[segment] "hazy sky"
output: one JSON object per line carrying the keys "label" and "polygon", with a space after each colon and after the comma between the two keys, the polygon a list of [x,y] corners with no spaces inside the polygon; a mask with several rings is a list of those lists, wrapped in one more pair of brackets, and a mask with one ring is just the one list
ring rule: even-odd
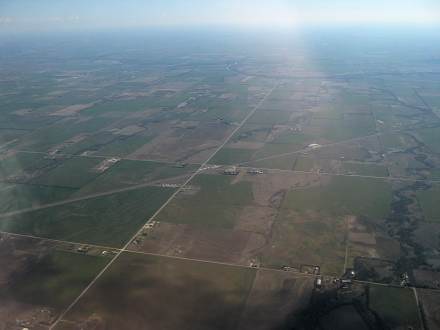
{"label": "hazy sky", "polygon": [[257,26],[293,26],[303,23],[423,23],[440,23],[440,0],[264,0],[100,0],[0,0],[0,29],[47,29],[105,27],[119,28],[124,27],[165,26],[230,25]]}

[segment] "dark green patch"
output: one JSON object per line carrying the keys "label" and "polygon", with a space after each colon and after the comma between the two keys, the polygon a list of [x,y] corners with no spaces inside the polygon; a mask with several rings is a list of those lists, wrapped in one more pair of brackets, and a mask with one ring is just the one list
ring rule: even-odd
{"label": "dark green patch", "polygon": [[60,251],[53,251],[41,256],[33,256],[27,259],[26,264],[26,270],[17,272],[13,277],[9,285],[0,290],[0,296],[12,298],[14,300],[23,303],[40,306],[48,306],[60,311],[75,299],[79,294],[105,265],[109,259],[99,257],[82,255],[78,254]]}
{"label": "dark green patch", "polygon": [[298,190],[294,190],[289,192],[284,202],[283,207],[293,209],[299,212],[306,212],[309,210],[317,211],[325,214],[340,215],[355,215],[359,216],[363,215],[375,218],[383,218],[387,216],[390,210],[391,196],[391,186],[386,182],[378,179],[347,177],[338,176],[332,177],[329,183],[321,186]]}
{"label": "dark green patch", "polygon": [[119,247],[123,246],[130,238],[170,196],[174,189],[148,187],[85,200],[22,214],[0,220],[0,230],[9,232],[29,234],[41,237],[86,243]]}
{"label": "dark green patch", "polygon": [[198,175],[189,185],[200,190],[193,195],[182,195],[167,206],[158,216],[158,220],[168,222],[193,224],[191,225],[207,226],[211,228],[232,228],[237,218],[243,207],[250,204],[253,199],[251,184],[250,182],[240,182],[232,184],[232,180],[230,176],[216,175]]}

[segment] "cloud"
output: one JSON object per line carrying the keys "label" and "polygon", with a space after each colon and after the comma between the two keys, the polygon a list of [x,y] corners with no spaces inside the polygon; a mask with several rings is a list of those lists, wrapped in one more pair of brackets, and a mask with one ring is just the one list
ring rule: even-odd
{"label": "cloud", "polygon": [[214,26],[222,25],[243,26],[288,27],[302,24],[375,23],[440,23],[440,9],[439,0],[273,0],[223,0],[219,1],[193,0],[59,0],[24,0],[4,1],[0,0],[0,24],[4,27],[27,30],[42,29],[53,30],[67,28],[114,28],[160,26]]}

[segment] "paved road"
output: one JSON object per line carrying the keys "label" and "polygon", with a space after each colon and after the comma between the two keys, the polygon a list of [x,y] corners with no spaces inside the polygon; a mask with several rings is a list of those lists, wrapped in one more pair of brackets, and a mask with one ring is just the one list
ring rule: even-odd
{"label": "paved road", "polygon": [[[47,156],[60,157],[58,156],[65,157],[80,158],[103,159],[103,160],[111,158],[117,158],[123,160],[143,162],[152,162],[157,163],[174,165],[178,162],[169,161],[165,160],[151,159],[140,159],[128,157],[121,157],[113,155],[85,155],[81,154],[79,155],[75,154],[61,153],[53,154],[46,152],[38,151],[34,151],[15,149],[8,149],[8,151],[19,153],[38,154]],[[186,163],[192,165],[199,165],[201,164],[195,163]]]}
{"label": "paved road", "polygon": [[[401,177],[385,176],[372,176],[356,174],[351,174],[333,173],[317,171],[311,171],[289,170],[285,170],[269,168],[263,168],[259,167],[257,168],[270,173],[282,173],[305,174],[313,174],[325,176],[331,176],[354,177],[365,178],[376,179],[396,181],[421,182],[432,183],[440,183],[440,180],[430,180]],[[243,166],[239,165],[240,168],[246,169],[253,169],[257,167],[253,167]]]}

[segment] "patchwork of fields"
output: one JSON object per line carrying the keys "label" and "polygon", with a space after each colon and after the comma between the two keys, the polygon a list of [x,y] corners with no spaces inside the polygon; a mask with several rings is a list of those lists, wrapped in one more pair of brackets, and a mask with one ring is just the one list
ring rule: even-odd
{"label": "patchwork of fields", "polygon": [[[356,54],[332,54],[329,59],[313,59],[315,66],[304,62],[306,50],[285,57],[268,53],[257,55],[252,51],[203,54],[186,47],[160,58],[156,52],[138,45],[137,55],[117,47],[105,55],[91,48],[91,58],[75,58],[74,48],[66,50],[75,59],[66,67],[63,52],[45,59],[43,49],[35,48],[28,67],[20,69],[21,56],[0,55],[0,68],[6,77],[0,81],[0,263],[5,266],[0,271],[0,329],[282,329],[383,329],[439,327],[437,303],[440,278],[440,149],[440,79],[425,70],[440,72],[440,66],[426,63],[423,58],[402,56],[399,75],[387,66],[387,55],[377,55],[373,60],[382,71],[371,68],[372,59]],[[339,285],[352,270],[355,274],[348,289]],[[419,71],[409,70],[415,60]]]}

